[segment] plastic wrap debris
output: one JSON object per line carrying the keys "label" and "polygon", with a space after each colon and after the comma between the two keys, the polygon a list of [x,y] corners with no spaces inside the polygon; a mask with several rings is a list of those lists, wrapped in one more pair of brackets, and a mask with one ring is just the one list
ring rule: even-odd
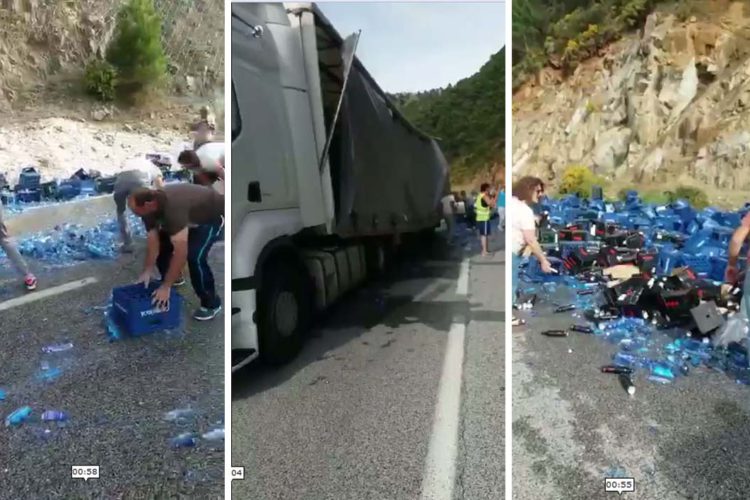
{"label": "plastic wrap debris", "polygon": [[742,340],[747,338],[750,328],[747,317],[745,316],[744,312],[739,312],[730,317],[713,339],[715,347],[725,347],[734,342],[741,342]]}

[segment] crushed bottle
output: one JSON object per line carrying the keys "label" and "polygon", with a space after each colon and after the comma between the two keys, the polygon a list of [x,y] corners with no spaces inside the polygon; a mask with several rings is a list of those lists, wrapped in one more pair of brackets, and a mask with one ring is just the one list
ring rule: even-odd
{"label": "crushed bottle", "polygon": [[223,427],[213,429],[208,432],[204,433],[202,436],[203,439],[211,441],[222,440],[225,438],[225,432]]}
{"label": "crushed bottle", "polygon": [[197,445],[198,439],[194,434],[190,433],[183,433],[171,439],[171,446],[174,448],[189,447],[193,447]]}
{"label": "crushed bottle", "polygon": [[32,412],[31,407],[27,406],[19,408],[7,416],[5,420],[5,427],[15,426],[19,426],[29,418]]}
{"label": "crushed bottle", "polygon": [[185,408],[183,409],[178,409],[172,410],[168,412],[164,415],[164,420],[172,422],[183,423],[188,420],[192,418],[195,414],[194,410],[190,408]]}
{"label": "crushed bottle", "polygon": [[56,353],[63,352],[69,350],[73,348],[73,344],[68,342],[68,343],[46,346],[42,348],[42,352],[47,353]]}
{"label": "crushed bottle", "polygon": [[50,422],[54,421],[55,422],[63,422],[68,420],[68,416],[65,412],[53,410],[48,410],[43,413],[41,417],[42,421]]}

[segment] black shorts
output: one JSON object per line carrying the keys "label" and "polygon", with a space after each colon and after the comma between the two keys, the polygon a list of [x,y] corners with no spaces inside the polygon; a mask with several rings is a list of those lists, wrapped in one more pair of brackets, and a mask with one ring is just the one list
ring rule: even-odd
{"label": "black shorts", "polygon": [[489,221],[485,221],[477,222],[477,226],[479,231],[480,236],[489,236],[491,233],[491,221],[487,220]]}

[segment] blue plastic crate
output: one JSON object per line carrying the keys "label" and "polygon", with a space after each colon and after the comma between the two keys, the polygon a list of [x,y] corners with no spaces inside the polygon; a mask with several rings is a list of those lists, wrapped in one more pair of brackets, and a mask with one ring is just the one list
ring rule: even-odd
{"label": "blue plastic crate", "polygon": [[699,256],[683,255],[681,261],[681,266],[687,266],[699,276],[704,278],[711,276],[712,268],[711,260],[709,257]]}
{"label": "blue plastic crate", "polygon": [[40,185],[40,181],[41,177],[34,167],[24,167],[19,176],[18,184],[16,188],[17,190],[38,189]]}
{"label": "blue plastic crate", "polygon": [[150,284],[147,289],[143,284],[137,284],[114,288],[112,294],[112,304],[113,318],[129,335],[137,336],[178,327],[181,319],[182,298],[173,288],[171,291],[169,309],[164,311],[154,308],[152,304],[152,294],[159,286],[159,282]]}
{"label": "blue plastic crate", "polygon": [[674,269],[681,266],[683,261],[683,253],[673,248],[674,247],[664,246],[659,253],[657,264],[657,273],[661,275],[666,275],[671,274]]}
{"label": "blue plastic crate", "polygon": [[37,189],[24,189],[17,191],[16,196],[16,201],[20,203],[33,203],[41,201],[42,194],[40,189],[36,188]]}
{"label": "blue plastic crate", "polygon": [[709,259],[711,268],[709,278],[715,281],[723,281],[727,265],[728,265],[728,260],[724,258],[718,257],[712,257]]}
{"label": "blue plastic crate", "polygon": [[95,180],[84,180],[80,182],[80,194],[86,196],[92,196],[97,194],[96,185]]}
{"label": "blue plastic crate", "polygon": [[74,198],[81,194],[81,180],[67,180],[65,181],[61,181],[58,187],[57,192],[57,198],[60,200],[69,200]]}

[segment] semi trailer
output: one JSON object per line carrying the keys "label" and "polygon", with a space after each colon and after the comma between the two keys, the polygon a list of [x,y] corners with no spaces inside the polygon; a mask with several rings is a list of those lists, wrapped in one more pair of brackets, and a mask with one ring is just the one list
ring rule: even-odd
{"label": "semi trailer", "polygon": [[240,3],[231,3],[232,74],[231,79],[231,203],[231,256],[232,372],[259,357],[270,364],[288,363],[300,350],[313,318],[373,274],[381,273],[401,241],[433,233],[440,222],[439,201],[448,190],[449,168],[437,141],[408,122],[355,55],[357,37],[344,39],[313,3]]}

